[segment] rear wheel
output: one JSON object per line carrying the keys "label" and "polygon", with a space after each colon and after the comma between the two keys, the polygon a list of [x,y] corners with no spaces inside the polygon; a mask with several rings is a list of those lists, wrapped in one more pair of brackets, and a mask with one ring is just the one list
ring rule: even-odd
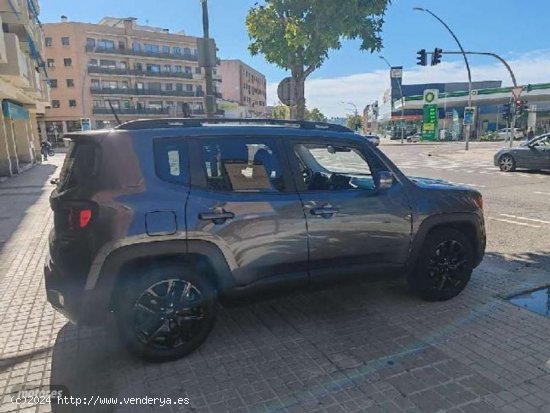
{"label": "rear wheel", "polygon": [[459,294],[465,287],[470,279],[474,264],[473,250],[470,240],[461,232],[452,228],[440,228],[433,231],[429,234],[421,250],[415,270],[409,275],[408,282],[412,290],[423,299],[430,301],[442,301],[450,299]]}
{"label": "rear wheel", "polygon": [[116,317],[121,337],[132,352],[141,357],[153,361],[167,361],[183,357],[197,348],[208,336],[214,324],[217,310],[217,301],[215,291],[208,281],[188,269],[177,265],[162,265],[153,269],[136,279],[130,279],[123,286],[118,298]]}
{"label": "rear wheel", "polygon": [[516,167],[516,163],[515,160],[512,155],[507,154],[503,154],[499,159],[499,166],[501,171],[506,172],[511,172],[515,171]]}

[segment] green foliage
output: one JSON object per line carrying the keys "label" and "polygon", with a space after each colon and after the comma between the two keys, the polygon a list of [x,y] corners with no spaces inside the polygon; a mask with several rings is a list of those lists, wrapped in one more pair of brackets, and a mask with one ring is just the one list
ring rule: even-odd
{"label": "green foliage", "polygon": [[355,115],[348,115],[347,119],[346,120],[346,126],[351,129],[354,130],[359,130],[361,129],[363,124],[363,120],[362,116],[353,114]]}
{"label": "green foliage", "polygon": [[273,119],[290,119],[290,108],[287,106],[279,102],[278,104],[274,106],[272,114]]}
{"label": "green foliage", "polygon": [[245,21],[251,42],[248,48],[252,55],[263,54],[267,61],[291,72],[295,85],[298,118],[303,119],[305,115],[304,85],[306,78],[328,58],[329,50],[340,49],[343,39],[357,39],[361,41],[360,49],[372,52],[380,50],[382,46],[381,32],[384,19],[384,14],[390,0],[265,0],[263,5],[257,4],[249,10]]}
{"label": "green foliage", "polygon": [[327,121],[327,117],[317,108],[313,108],[312,110],[308,110],[307,107],[305,111],[305,115],[304,119],[306,120],[318,122],[325,122]]}

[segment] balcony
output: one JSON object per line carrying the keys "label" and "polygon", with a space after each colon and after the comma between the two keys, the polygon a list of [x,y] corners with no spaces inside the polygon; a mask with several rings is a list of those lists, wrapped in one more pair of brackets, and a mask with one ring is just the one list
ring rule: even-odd
{"label": "balcony", "polygon": [[129,69],[113,68],[94,66],[88,66],[88,74],[98,74],[119,75],[130,76],[147,77],[174,78],[189,79],[193,79],[193,73],[175,72],[158,72],[144,71]]}
{"label": "balcony", "polygon": [[201,97],[204,95],[202,91],[193,92],[193,91],[164,90],[150,89],[126,88],[100,88],[92,86],[90,89],[92,94],[107,95],[119,95],[142,96],[165,96],[188,97]]}
{"label": "balcony", "polygon": [[27,88],[31,86],[30,72],[27,58],[21,49],[18,36],[13,33],[4,33],[4,37],[6,49],[7,62],[0,65],[0,74],[9,79],[15,86],[20,87]]}
{"label": "balcony", "polygon": [[191,61],[198,61],[198,56],[189,54],[185,55],[186,54],[158,53],[142,51],[137,51],[132,49],[120,48],[109,48],[87,45],[85,47],[86,52],[90,53],[113,54],[118,54],[136,56],[157,58],[164,59],[182,60]]}
{"label": "balcony", "polygon": [[[153,108],[127,108],[123,109],[119,108],[114,108],[115,113],[118,115],[170,115],[170,108],[163,108],[159,109]],[[98,107],[93,107],[92,114],[103,114],[112,115],[112,111],[110,108]]]}

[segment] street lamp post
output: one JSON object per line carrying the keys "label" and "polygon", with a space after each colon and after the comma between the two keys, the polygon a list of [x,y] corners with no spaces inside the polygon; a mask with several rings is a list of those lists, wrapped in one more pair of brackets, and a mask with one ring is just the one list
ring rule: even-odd
{"label": "street lamp post", "polygon": [[[400,93],[401,101],[401,120],[400,118],[401,124],[401,144],[404,144],[404,96],[402,90],[401,82],[398,83]],[[379,56],[380,60],[381,59],[387,64],[391,72],[392,66],[388,60],[383,56]],[[393,101],[392,104],[393,106]]]}
{"label": "street lamp post", "polygon": [[[358,110],[357,106],[353,102],[349,102],[341,101],[341,103],[353,106],[354,107],[354,111],[355,121],[357,121],[358,114]],[[355,132],[357,132],[357,122],[355,125]]]}
{"label": "street lamp post", "polygon": [[[213,90],[213,72],[212,68],[209,63],[204,69],[205,73],[205,79],[206,87],[205,100],[206,108],[205,108],[207,117],[212,118],[214,115],[214,108],[213,101],[214,97]],[[208,5],[207,0],[200,0],[202,7],[203,34],[204,39],[209,39],[209,26]]]}
{"label": "street lamp post", "polygon": [[[452,36],[456,42],[462,54],[467,68],[468,76],[468,107],[471,107],[472,103],[472,86],[471,73],[470,66],[468,61],[467,56],[458,38],[446,23],[438,16],[428,9],[423,8],[419,7],[414,7],[413,10],[422,11],[427,13],[431,15],[441,23],[449,32]],[[466,124],[465,150],[469,149],[470,124]]]}

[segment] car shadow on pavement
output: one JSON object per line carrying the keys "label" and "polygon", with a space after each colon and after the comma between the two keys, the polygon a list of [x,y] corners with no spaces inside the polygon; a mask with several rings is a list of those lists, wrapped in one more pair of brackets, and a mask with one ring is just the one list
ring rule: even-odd
{"label": "car shadow on pavement", "polygon": [[[320,411],[331,406],[342,411],[390,408],[390,402],[407,411],[432,411],[434,400],[425,393],[436,387],[443,398],[441,409],[448,409],[458,405],[478,411],[495,412],[500,410],[487,402],[491,396],[512,389],[506,385],[520,379],[518,375],[501,380],[481,364],[490,354],[451,352],[452,346],[467,344],[489,325],[512,322],[520,310],[500,298],[507,293],[549,283],[550,254],[541,251],[512,256],[488,253],[464,292],[453,300],[437,303],[426,303],[409,294],[402,281],[368,283],[334,286],[322,290],[280,297],[249,305],[223,308],[212,334],[200,348],[185,358],[173,362],[158,364],[144,362],[128,354],[113,331],[113,326],[85,328],[68,324],[59,332],[53,351],[50,384],[67,386],[71,396],[81,397],[81,406],[52,404],[52,412],[100,412],[269,411]],[[171,406],[147,405],[122,405],[122,397],[190,398],[190,405]],[[517,336],[502,341],[503,345],[521,337],[522,327],[538,321],[537,316],[520,313],[530,321],[518,324]],[[522,347],[522,357],[540,357],[540,350]],[[98,397],[118,397],[116,405],[99,405]],[[490,349],[498,354],[498,343]]]}
{"label": "car shadow on pavement", "polygon": [[45,191],[52,189],[48,181],[58,167],[53,164],[40,164],[20,174],[10,178],[0,184],[0,220],[2,221],[0,227],[0,254],[4,245],[7,243],[12,234],[15,232],[26,215],[28,208],[34,205],[39,197],[43,195]]}

